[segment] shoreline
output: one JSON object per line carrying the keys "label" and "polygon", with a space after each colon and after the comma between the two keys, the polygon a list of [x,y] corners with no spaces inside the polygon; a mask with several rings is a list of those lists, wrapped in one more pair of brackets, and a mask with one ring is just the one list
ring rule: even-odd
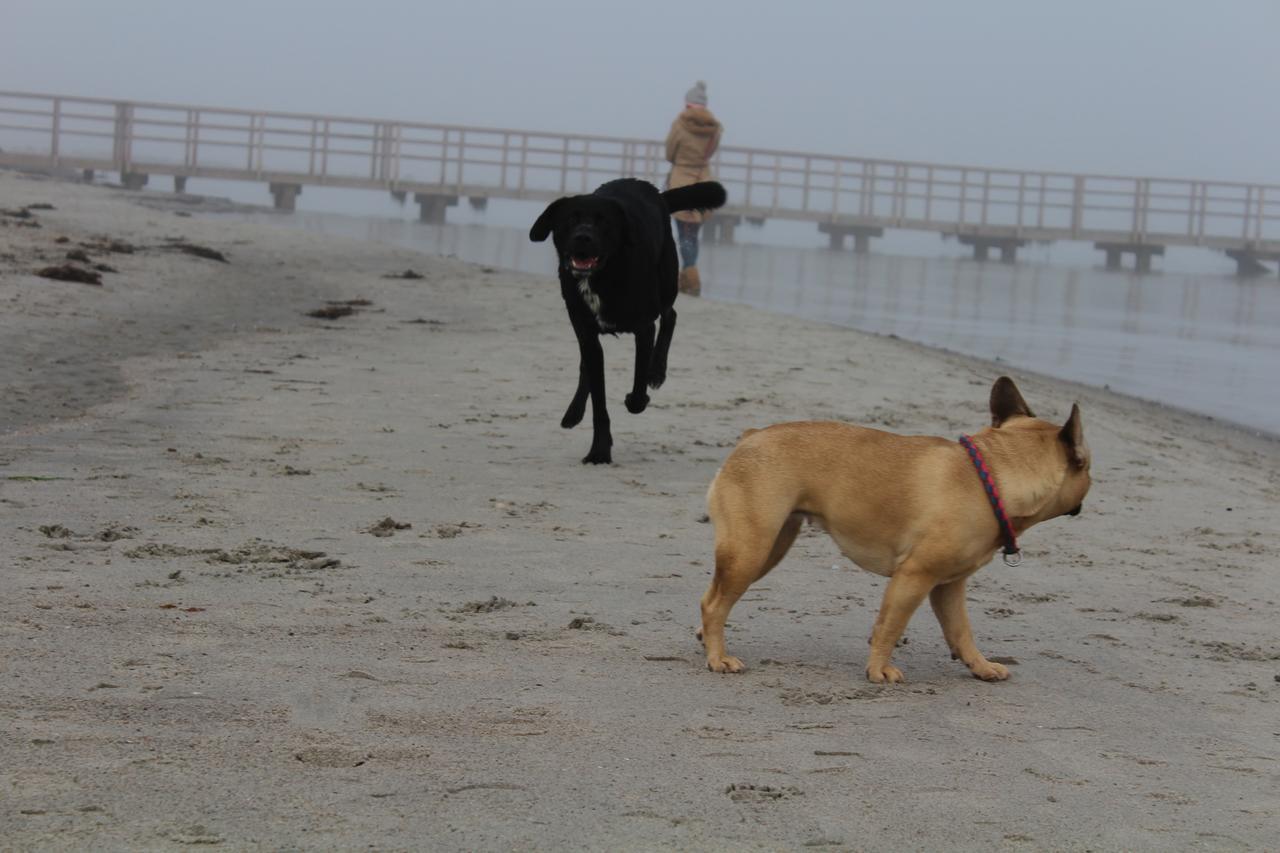
{"label": "shoreline", "polygon": [[[1280,441],[1280,432],[1171,403],[1139,394],[1113,390],[1106,385],[1092,385],[1084,381],[1053,375],[1040,370],[1017,366],[998,359],[969,354],[945,345],[920,342],[889,333],[805,317],[800,318],[869,335],[909,341],[931,350],[987,363],[1004,370],[1014,370],[1043,377],[1048,380],[1066,382],[1080,387],[1113,393],[1125,398],[1152,404],[1165,410],[1205,419],[1246,433],[1265,440]],[[349,220],[354,223],[378,221],[394,224],[414,224],[409,220],[386,219],[351,214],[323,212],[315,216]],[[335,233],[334,236],[365,240],[387,246],[417,250],[413,247],[390,240],[382,240],[374,236],[354,237],[344,233]],[[532,272],[507,265],[500,260],[471,261],[475,263],[483,263],[511,273],[543,275],[541,271]],[[703,296],[706,301],[725,304],[743,305],[747,303],[719,296],[713,290]],[[283,218],[279,223],[283,228],[315,233]],[[751,306],[778,316],[797,316],[766,306]],[[1043,268],[1058,271],[1072,271],[1075,267],[1045,264]],[[455,227],[464,228],[489,228],[485,225],[469,224]],[[760,245],[761,248],[778,248],[795,250],[795,248]],[[254,211],[241,211],[251,217]],[[1028,267],[1036,266],[1034,262],[1027,262]],[[234,212],[230,218],[236,219]]]}
{"label": "shoreline", "polygon": [[[923,351],[970,361],[988,366],[994,375],[1006,372],[1035,378],[1039,381],[1077,389],[1077,395],[1100,395],[1114,399],[1118,405],[1130,405],[1146,409],[1149,416],[1165,415],[1180,418],[1212,428],[1238,433],[1244,438],[1280,447],[1280,434],[1148,398],[1116,391],[1108,387],[1100,387],[1031,370],[1016,367],[1004,361],[979,358],[945,347],[928,345],[908,340],[897,335],[857,330],[850,330],[865,335],[898,341],[911,346],[920,347]],[[835,324],[827,324],[840,328],[848,329]]]}
{"label": "shoreline", "polygon": [[[1227,428],[1264,442],[1280,442],[1280,433],[1136,394],[1114,391],[1109,387],[1095,385],[1013,365],[1002,360],[970,355],[950,347],[919,342],[895,334],[855,328],[827,321],[809,321],[874,337],[896,340],[921,348],[927,352],[943,354],[989,365],[993,371],[1013,371],[1049,382],[1058,382],[1086,391],[1107,394],[1152,407],[1156,410]],[[291,214],[278,211],[267,205],[248,204],[217,196],[167,193],[158,191],[132,191],[110,183],[81,184],[71,176],[58,176],[9,170],[9,174],[18,174],[44,181],[108,189],[142,208],[164,213],[221,218],[234,222],[246,222],[242,217],[265,216],[278,218],[278,227],[297,232],[303,231],[288,219]],[[371,238],[349,238],[432,257],[451,258]],[[503,272],[520,275],[541,275],[505,266],[499,262],[492,265]],[[377,218],[351,214],[323,212],[324,216],[335,216],[360,221]],[[743,305],[733,300],[715,298],[713,293],[706,301],[720,304]],[[782,316],[791,316],[765,308],[758,308],[766,313]],[[5,431],[5,419],[0,412],[0,435]],[[98,397],[96,402],[104,402],[106,398]]]}
{"label": "shoreline", "polygon": [[[1060,421],[1079,398],[1096,481],[1081,516],[1039,525],[1025,537],[1023,567],[986,566],[968,594],[979,648],[1010,663],[1014,678],[997,686],[976,681],[949,656],[930,612],[918,613],[894,659],[910,680],[893,688],[866,684],[861,668],[884,581],[849,565],[824,535],[804,530],[784,563],[738,603],[727,640],[749,669],[739,677],[708,674],[692,631],[713,562],[711,528],[700,522],[707,483],[744,428],[803,418],[848,420],[898,432],[950,436],[982,426],[996,365],[912,343],[721,302],[681,300],[668,380],[638,418],[623,409],[631,341],[605,341],[615,465],[581,466],[590,431],[557,425],[573,390],[578,350],[550,276],[513,274],[383,245],[143,208],[97,187],[31,182],[0,174],[5,207],[49,200],[40,229],[0,227],[0,351],[6,358],[78,358],[45,376],[48,401],[83,377],[76,365],[113,364],[123,391],[75,416],[0,434],[0,554],[0,704],[12,722],[0,740],[0,835],[17,847],[140,849],[206,843],[244,850],[285,846],[468,849],[902,849],[1270,847],[1279,823],[1274,722],[1280,699],[1280,649],[1273,629],[1280,550],[1280,451],[1274,441],[1121,395],[1010,370],[1036,413]],[[65,249],[56,236],[126,239],[140,249],[105,259],[120,270],[95,287],[14,274]],[[174,235],[228,254],[227,265],[162,248]],[[331,320],[306,315],[333,303],[354,312]],[[131,351],[120,339],[151,336],[163,345]],[[387,278],[412,267],[422,280]]]}

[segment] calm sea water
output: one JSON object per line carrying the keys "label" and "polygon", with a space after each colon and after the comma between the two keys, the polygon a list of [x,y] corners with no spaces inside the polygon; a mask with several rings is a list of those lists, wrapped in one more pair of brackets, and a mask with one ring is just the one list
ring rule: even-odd
{"label": "calm sea water", "polygon": [[[1280,278],[1239,279],[1228,275],[1165,272],[1148,275],[1036,263],[1004,264],[946,257],[907,257],[747,244],[703,247],[700,263],[706,299],[744,303],[767,310],[902,338],[1150,400],[1226,420],[1257,432],[1280,435]],[[493,266],[552,276],[556,261],[550,245],[529,243],[526,229],[483,225],[425,225],[415,221],[356,217],[323,213],[300,213],[292,216],[260,215],[261,221],[318,232],[383,242]]]}

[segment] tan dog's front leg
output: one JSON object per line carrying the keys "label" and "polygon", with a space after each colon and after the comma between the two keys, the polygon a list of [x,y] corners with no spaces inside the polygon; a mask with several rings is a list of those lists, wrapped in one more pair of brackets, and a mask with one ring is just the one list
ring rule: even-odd
{"label": "tan dog's front leg", "polygon": [[967,613],[965,597],[966,577],[952,582],[934,587],[930,594],[931,604],[940,624],[953,658],[961,660],[976,678],[988,681],[1006,680],[1009,676],[1009,671],[1005,666],[987,660],[976,647]]}
{"label": "tan dog's front leg", "polygon": [[889,662],[897,642],[905,630],[910,618],[929,592],[933,584],[932,580],[916,571],[908,564],[902,564],[891,578],[886,588],[871,640],[871,648],[866,671],[867,679],[875,683],[896,683],[904,680],[903,673]]}

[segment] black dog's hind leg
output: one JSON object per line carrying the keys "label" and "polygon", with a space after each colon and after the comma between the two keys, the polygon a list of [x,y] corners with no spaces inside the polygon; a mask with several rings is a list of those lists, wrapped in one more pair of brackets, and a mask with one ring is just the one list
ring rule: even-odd
{"label": "black dog's hind leg", "polygon": [[562,428],[568,429],[577,426],[581,421],[585,413],[586,404],[590,391],[588,376],[584,359],[580,357],[579,383],[576,392],[563,417],[561,423]]}
{"label": "black dog's hind leg", "polygon": [[649,386],[655,389],[660,388],[666,377],[668,354],[676,323],[676,313],[672,307],[667,307],[662,313],[655,347],[653,352],[649,374]]}
{"label": "black dog's hind leg", "polygon": [[649,401],[646,391],[650,376],[651,362],[654,350],[654,324],[650,322],[638,326],[635,332],[635,368],[633,390],[625,399],[626,406],[629,412],[637,414],[645,410]]}
{"label": "black dog's hind leg", "polygon": [[[579,391],[574,398],[575,404],[580,394],[584,378],[592,400],[593,424],[593,438],[590,452],[581,460],[585,464],[610,464],[612,440],[605,396],[605,380],[602,348],[594,317],[584,310],[576,311],[570,308],[570,317],[579,345],[581,358]],[[575,405],[571,402],[570,411],[566,413],[566,420],[572,412]]]}

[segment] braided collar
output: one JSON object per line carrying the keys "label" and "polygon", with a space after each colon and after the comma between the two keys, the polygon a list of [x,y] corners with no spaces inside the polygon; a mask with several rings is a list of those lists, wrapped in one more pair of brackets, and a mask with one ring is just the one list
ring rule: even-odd
{"label": "braided collar", "polygon": [[976,469],[988,498],[991,504],[1004,538],[1003,559],[1007,565],[1016,566],[1021,563],[1021,553],[1017,543],[1015,532],[1006,512],[994,482],[994,478],[988,468],[982,456],[969,435],[960,435],[959,442],[967,451]]}

